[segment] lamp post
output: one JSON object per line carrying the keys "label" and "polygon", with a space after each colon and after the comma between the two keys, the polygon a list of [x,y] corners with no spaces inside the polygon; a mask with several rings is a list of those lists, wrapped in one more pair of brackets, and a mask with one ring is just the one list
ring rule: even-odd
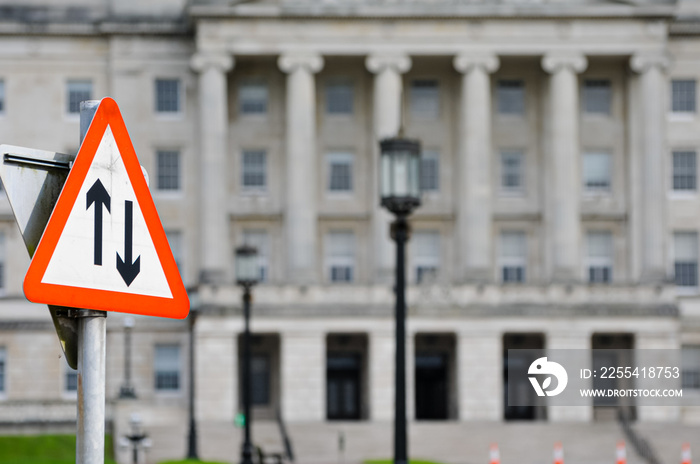
{"label": "lamp post", "polygon": [[126,316],[123,321],[124,333],[124,383],[120,388],[119,398],[124,399],[132,399],[136,398],[135,388],[131,383],[131,355],[132,331],[135,324],[134,318],[130,316]]}
{"label": "lamp post", "polygon": [[405,247],[410,235],[410,226],[406,218],[420,205],[419,175],[420,163],[420,145],[418,141],[398,137],[380,140],[380,177],[381,205],[388,209],[396,218],[391,227],[391,237],[396,243],[396,276],[395,291],[396,345],[395,390],[394,453],[394,464],[408,464],[407,445],[406,401],[406,335],[405,326],[406,312],[405,289]]}
{"label": "lamp post", "polygon": [[194,460],[199,460],[197,448],[197,434],[195,414],[195,334],[194,330],[199,308],[199,294],[197,288],[188,292],[188,296],[190,303],[190,310],[188,318],[189,322],[189,385],[188,406],[189,424],[187,448],[187,459]]}
{"label": "lamp post", "polygon": [[252,464],[252,458],[253,448],[251,440],[251,425],[252,421],[251,406],[251,372],[250,329],[249,325],[251,301],[251,287],[257,283],[260,271],[259,267],[257,249],[248,245],[244,245],[235,249],[236,261],[236,282],[244,289],[242,298],[244,317],[243,362],[242,383],[244,410],[244,441],[241,456],[241,464]]}

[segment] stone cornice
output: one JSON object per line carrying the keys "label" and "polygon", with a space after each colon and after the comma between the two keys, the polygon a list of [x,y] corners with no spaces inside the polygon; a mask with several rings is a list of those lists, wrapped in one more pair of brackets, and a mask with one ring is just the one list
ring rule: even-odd
{"label": "stone cornice", "polygon": [[700,35],[700,17],[695,18],[680,18],[673,22],[669,26],[669,34],[674,36],[695,35]]}
{"label": "stone cornice", "polygon": [[277,63],[280,70],[286,73],[291,73],[300,68],[304,68],[309,72],[313,74],[318,73],[324,67],[324,60],[322,56],[318,54],[309,52],[293,52],[291,53],[285,53],[279,57]]}
{"label": "stone cornice", "polygon": [[476,4],[447,2],[443,4],[432,2],[419,3],[379,4],[359,1],[340,4],[322,4],[316,0],[306,2],[296,2],[278,5],[247,3],[235,5],[195,5],[189,10],[193,18],[249,17],[254,18],[267,17],[324,18],[350,18],[407,19],[440,18],[449,19],[472,18],[537,18],[552,19],[565,18],[569,19],[582,18],[589,19],[612,18],[648,18],[671,19],[676,15],[677,7],[673,4],[648,4],[627,5],[614,2],[607,4],[574,4],[566,3],[554,4],[550,2],[544,4],[522,3],[497,4],[481,3]]}
{"label": "stone cornice", "polygon": [[397,54],[375,54],[367,56],[365,63],[368,70],[373,73],[377,74],[389,68],[400,74],[408,72],[412,65],[412,60],[408,55],[396,53]]}
{"label": "stone cornice", "polygon": [[561,54],[552,53],[545,55],[542,59],[542,66],[545,71],[551,74],[553,74],[565,68],[571,69],[573,71],[578,74],[579,73],[584,72],[588,65],[588,59],[582,54],[573,53]]}
{"label": "stone cornice", "polygon": [[[677,319],[681,316],[678,307],[673,304],[626,304],[614,303],[561,305],[557,304],[521,304],[515,303],[495,305],[475,304],[458,305],[415,302],[408,305],[408,314],[412,316],[436,318],[476,318],[513,317],[557,319],[614,318],[625,317]],[[255,303],[255,317],[266,318],[292,317],[297,318],[318,318],[351,317],[362,318],[367,317],[388,318],[393,315],[394,307],[390,304],[368,304],[338,303],[330,305],[324,304],[296,304],[288,302],[278,305],[262,303]],[[200,316],[212,316],[237,317],[241,312],[240,306],[226,306],[208,305],[200,308]]]}

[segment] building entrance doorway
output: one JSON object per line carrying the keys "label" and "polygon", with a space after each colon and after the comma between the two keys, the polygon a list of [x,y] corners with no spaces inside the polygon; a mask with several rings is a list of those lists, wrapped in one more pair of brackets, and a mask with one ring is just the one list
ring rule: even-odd
{"label": "building entrance doorway", "polygon": [[[622,366],[632,366],[631,351],[622,351],[634,349],[634,335],[627,333],[597,333],[592,335],[591,347],[594,351],[592,357],[592,369],[597,372],[602,372],[603,368]],[[623,399],[615,397],[597,397],[593,399],[594,419],[600,421],[613,421],[617,419],[618,414],[624,414],[626,419],[634,420],[636,416],[636,411],[632,398]],[[605,377],[598,375],[593,378],[593,389],[622,389],[633,388],[633,378],[627,379],[623,378]]]}
{"label": "building entrance doorway", "polygon": [[[503,337],[503,366],[504,420],[522,420],[529,421],[546,419],[546,406],[535,406],[537,399],[537,395],[528,379],[527,371],[531,363],[536,359],[545,355],[544,351],[545,345],[543,334],[533,333],[506,333]],[[509,393],[520,400],[518,403],[529,403],[531,406],[508,406],[508,397]],[[509,355],[508,350],[532,350],[527,352]],[[509,370],[513,373],[519,373],[514,379],[509,379]]]}
{"label": "building entrance doorway", "polygon": [[417,420],[447,420],[456,417],[456,408],[452,401],[456,396],[454,389],[454,357],[455,337],[451,334],[416,334],[415,341],[414,379],[415,383],[415,416]]}
{"label": "building entrance doorway", "polygon": [[363,403],[365,384],[364,368],[367,348],[367,338],[365,334],[330,334],[327,339],[326,373],[327,409],[327,420],[358,420],[364,417],[366,408]]}

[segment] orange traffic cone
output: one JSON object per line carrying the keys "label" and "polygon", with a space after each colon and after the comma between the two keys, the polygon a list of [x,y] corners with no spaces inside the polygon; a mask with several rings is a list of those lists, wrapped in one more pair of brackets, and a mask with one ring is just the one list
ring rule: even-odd
{"label": "orange traffic cone", "polygon": [[562,464],[564,463],[564,459],[563,448],[561,443],[557,442],[554,446],[553,456],[554,460],[554,464]]}
{"label": "orange traffic cone", "polygon": [[626,456],[626,449],[624,441],[619,441],[617,445],[616,454],[617,460],[616,458],[616,463],[619,464],[625,464],[627,463]]}
{"label": "orange traffic cone", "polygon": [[681,464],[691,464],[691,453],[690,446],[688,443],[684,443],[682,446],[681,460]]}
{"label": "orange traffic cone", "polygon": [[495,444],[491,444],[489,456],[490,456],[490,464],[500,464],[500,455],[499,450],[497,444],[493,443]]}

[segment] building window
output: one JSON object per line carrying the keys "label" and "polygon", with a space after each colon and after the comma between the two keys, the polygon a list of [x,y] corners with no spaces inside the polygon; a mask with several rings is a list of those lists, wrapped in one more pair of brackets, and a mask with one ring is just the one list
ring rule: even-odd
{"label": "building window", "polygon": [[350,153],[327,153],[328,175],[328,190],[332,192],[349,192],[353,190],[353,155]]}
{"label": "building window", "polygon": [[680,191],[695,191],[696,189],[697,172],[696,159],[696,151],[673,151],[673,190]]}
{"label": "building window", "polygon": [[270,404],[270,360],[268,355],[262,354],[252,354],[251,359],[251,404],[255,406],[264,406]]}
{"label": "building window", "polygon": [[5,111],[5,98],[6,100],[5,93],[5,84],[4,80],[0,79],[0,114],[3,114]]}
{"label": "building window", "polygon": [[244,150],[242,154],[242,185],[244,190],[265,190],[267,177],[266,174],[266,150]]}
{"label": "building window", "polygon": [[693,79],[689,79],[685,80],[672,80],[672,112],[685,113],[694,113],[696,110],[696,81]]}
{"label": "building window", "polygon": [[698,265],[698,253],[697,232],[676,232],[674,235],[674,264],[675,282],[677,286],[684,287],[697,287],[698,283],[698,277],[697,273]]}
{"label": "building window", "polygon": [[584,190],[590,192],[605,192],[610,190],[611,178],[611,157],[610,153],[604,152],[588,152],[583,154],[583,178]]}
{"label": "building window", "polygon": [[600,114],[610,115],[611,99],[611,82],[607,79],[585,79],[583,83],[583,107],[585,113]]}
{"label": "building window", "polygon": [[64,363],[64,392],[71,394],[76,393],[78,388],[78,371],[69,366],[67,363]]}
{"label": "building window", "polygon": [[591,283],[609,283],[612,281],[613,259],[613,245],[612,234],[607,231],[597,231],[587,233],[587,243],[588,281]]}
{"label": "building window", "polygon": [[501,153],[501,189],[505,192],[521,192],[523,189],[524,153],[520,150],[503,150]]}
{"label": "building window", "polygon": [[80,114],[80,102],[92,99],[92,82],[88,80],[69,80],[67,83],[67,112],[70,114]]}
{"label": "building window", "polygon": [[181,111],[181,96],[180,94],[181,84],[179,79],[156,79],[155,84],[155,94],[156,100],[155,105],[157,113],[163,113],[167,114],[178,113]]}
{"label": "building window", "polygon": [[328,114],[345,115],[349,115],[353,113],[354,89],[352,83],[344,81],[331,81],[326,86],[326,111]]}
{"label": "building window", "polygon": [[411,115],[419,118],[432,119],[437,119],[439,116],[439,85],[437,80],[433,79],[422,79],[411,82],[410,93],[410,105]]}
{"label": "building window", "polygon": [[422,154],[420,162],[420,170],[419,185],[422,192],[435,192],[439,191],[439,152],[436,150],[425,150]]}
{"label": "building window", "polygon": [[700,389],[700,345],[688,345],[682,346],[681,355],[681,367],[682,389]]}
{"label": "building window", "polygon": [[510,79],[508,80],[499,80],[497,86],[497,106],[499,114],[522,115],[524,114],[525,95],[525,85],[523,80],[518,80]]}
{"label": "building window", "polygon": [[166,236],[173,256],[181,276],[183,275],[183,252],[184,248],[183,243],[183,233],[180,231],[166,230]]}
{"label": "building window", "polygon": [[180,351],[180,346],[176,344],[155,345],[154,372],[155,370],[155,387],[156,391],[176,391],[180,389],[180,374],[181,370]]}
{"label": "building window", "polygon": [[268,87],[264,82],[254,81],[250,81],[242,84],[239,88],[239,110],[241,114],[248,115],[259,115],[266,114],[268,103]]}
{"label": "building window", "polygon": [[526,238],[524,231],[503,231],[500,237],[500,262],[502,281],[505,283],[520,283],[525,282],[526,276],[527,251]]}
{"label": "building window", "polygon": [[7,380],[6,382],[7,377],[6,372],[7,374],[7,351],[5,347],[0,347],[0,396],[5,395],[7,391]]}
{"label": "building window", "polygon": [[436,281],[438,275],[440,264],[440,235],[438,231],[416,231],[411,239],[413,243],[412,246],[416,283],[430,283]]}
{"label": "building window", "polygon": [[267,231],[260,229],[247,229],[243,231],[243,243],[256,248],[258,252],[258,263],[260,267],[259,282],[267,282],[269,278],[269,237]]}
{"label": "building window", "polygon": [[176,150],[158,150],[156,154],[157,156],[157,186],[158,190],[166,190],[171,191],[181,189],[180,174],[180,152]]}
{"label": "building window", "polygon": [[355,258],[355,240],[354,233],[350,231],[336,231],[328,233],[326,240],[327,265],[330,282],[351,282],[354,280]]}

